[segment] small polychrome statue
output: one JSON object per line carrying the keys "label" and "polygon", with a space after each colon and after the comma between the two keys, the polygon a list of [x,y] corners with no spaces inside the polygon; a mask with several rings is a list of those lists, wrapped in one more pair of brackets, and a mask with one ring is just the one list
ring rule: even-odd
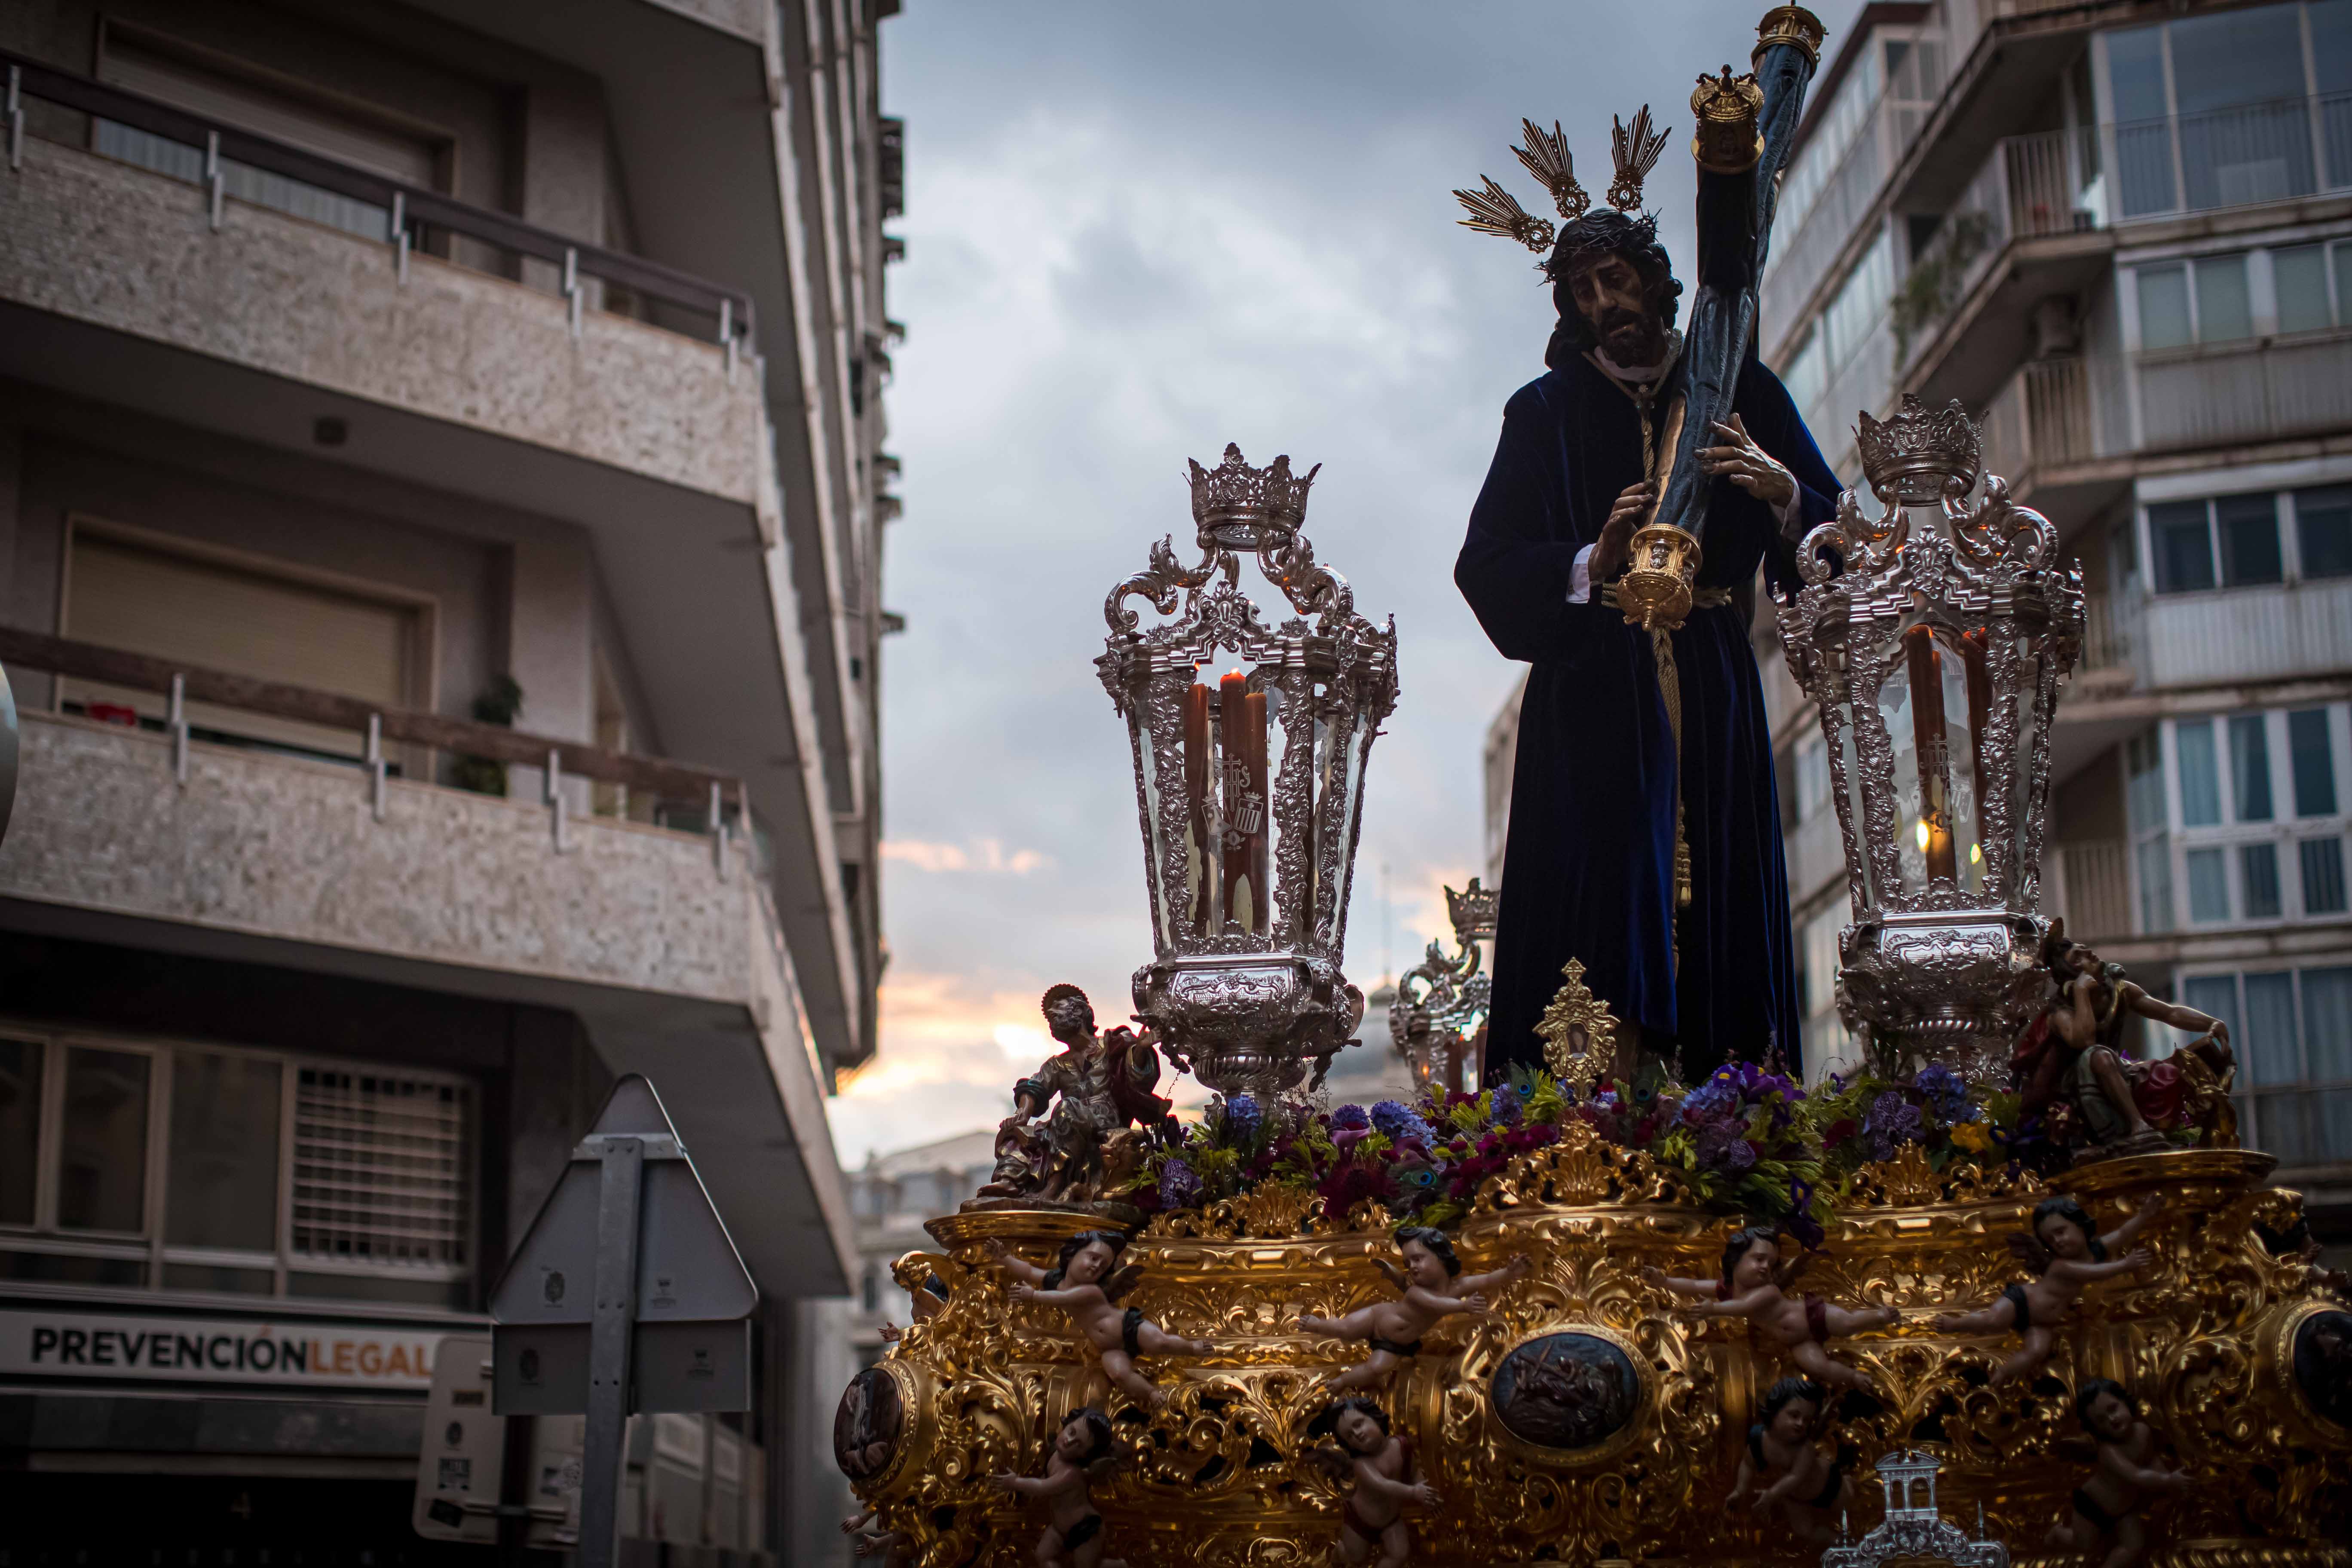
{"label": "small polychrome statue", "polygon": [[1302,1312],[1297,1324],[1307,1334],[1368,1342],[1371,1352],[1351,1368],[1331,1379],[1328,1385],[1337,1392],[1360,1388],[1386,1379],[1398,1367],[1419,1353],[1425,1331],[1443,1317],[1458,1312],[1481,1313],[1486,1310],[1486,1290],[1504,1286],[1529,1272],[1532,1265],[1524,1256],[1514,1257],[1496,1270],[1465,1277],[1448,1237],[1433,1227],[1408,1226],[1395,1233],[1404,1264],[1401,1269],[1381,1258],[1373,1262],[1400,1293],[1397,1300],[1360,1308],[1335,1319]]}
{"label": "small polychrome statue", "polygon": [[1891,1306],[1855,1310],[1835,1305],[1812,1293],[1792,1300],[1784,1290],[1802,1263],[1801,1254],[1780,1268],[1780,1242],[1776,1231],[1751,1226],[1734,1234],[1727,1242],[1717,1280],[1671,1277],[1651,1265],[1641,1269],[1643,1279],[1681,1296],[1701,1298],[1703,1305],[1684,1310],[1683,1315],[1700,1318],[1738,1317],[1746,1319],[1767,1338],[1781,1346],[1801,1374],[1821,1384],[1860,1389],[1871,1386],[1866,1375],[1827,1354],[1827,1341],[1897,1322],[1900,1314]]}
{"label": "small polychrome statue", "polygon": [[1833,1450],[1816,1441],[1827,1424],[1829,1399],[1822,1386],[1798,1376],[1778,1380],[1763,1395],[1760,1421],[1750,1426],[1734,1490],[1727,1500],[1727,1509],[1764,1510],[1778,1507],[1794,1537],[1808,1546],[1825,1547],[1835,1542],[1834,1520],[1852,1496],[1852,1481]]}
{"label": "small polychrome statue", "polygon": [[1048,1500],[1050,1517],[1034,1554],[1040,1568],[1126,1568],[1122,1560],[1104,1558],[1103,1518],[1090,1502],[1089,1482],[1107,1475],[1112,1465],[1112,1425],[1101,1410],[1089,1406],[1075,1410],[1057,1431],[1044,1475],[1028,1479],[1003,1471],[994,1478],[996,1484],[1017,1496]]}
{"label": "small polychrome statue", "polygon": [[2034,1277],[2028,1281],[2010,1284],[1991,1304],[1974,1312],[1941,1312],[1933,1321],[1937,1331],[1971,1333],[2013,1331],[2022,1337],[2022,1347],[1995,1370],[1990,1382],[1996,1386],[2036,1371],[2045,1363],[2053,1349],[2055,1329],[2089,1282],[2144,1268],[2152,1258],[2147,1248],[2134,1248],[2118,1258],[2111,1255],[2129,1243],[2160,1211],[2158,1200],[2152,1196],[2111,1232],[2099,1236],[2094,1220],[2074,1198],[2061,1194],[2042,1200],[2034,1209],[2032,1235],[2012,1235],[2009,1247]]}
{"label": "small polychrome statue", "polygon": [[[2015,1044],[2011,1066],[2021,1097],[2021,1114],[2042,1117],[2062,1144],[2112,1153],[2165,1146],[2158,1124],[2179,1125],[2184,1107],[2200,1112],[2211,1140],[2234,1144],[2236,1121],[2226,1092],[2235,1069],[2227,1024],[2198,1010],[2149,996],[2118,964],[2104,963],[2090,946],[2065,937],[2063,921],[2056,921],[2043,944],[2043,962],[2053,986],[2051,1001]],[[2199,1037],[2168,1064],[2127,1060],[2122,1048],[2122,1031],[2133,1013]]]}
{"label": "small polychrome statue", "polygon": [[1090,1229],[1067,1237],[1061,1246],[1056,1268],[1046,1271],[1018,1257],[996,1238],[986,1243],[991,1258],[1016,1278],[1010,1293],[1013,1301],[1040,1303],[1063,1309],[1098,1352],[1106,1375],[1146,1409],[1157,1409],[1166,1398],[1134,1364],[1139,1355],[1204,1356],[1215,1350],[1212,1342],[1178,1337],[1147,1321],[1140,1310],[1118,1304],[1142,1277],[1139,1266],[1115,1267],[1129,1240],[1125,1232]]}
{"label": "small polychrome statue", "polygon": [[2052,1547],[2089,1556],[2105,1546],[2098,1568],[2134,1568],[2148,1555],[2147,1529],[2139,1515],[2153,1491],[2187,1485],[2188,1472],[2155,1467],[2156,1436],[2123,1386],[2107,1379],[2092,1379],[2079,1386],[2074,1403],[2079,1422],[2096,1446],[2098,1458],[2093,1476],[2073,1492],[2071,1518],[2049,1537]]}
{"label": "small polychrome statue", "polygon": [[1353,1479],[1353,1488],[1343,1505],[1337,1550],[1338,1560],[1352,1568],[1376,1559],[1378,1568],[1404,1568],[1412,1550],[1412,1539],[1402,1516],[1405,1506],[1434,1507],[1438,1497],[1428,1482],[1413,1480],[1412,1457],[1407,1445],[1391,1434],[1388,1415],[1371,1400],[1353,1396],[1337,1403],[1332,1428],[1339,1447],[1319,1447],[1314,1456],[1338,1477]]}
{"label": "small polychrome statue", "polygon": [[863,1513],[842,1520],[841,1531],[851,1538],[853,1553],[859,1558],[881,1556],[887,1568],[904,1568],[914,1561],[915,1543],[911,1536],[901,1531],[869,1531],[866,1528],[876,1521],[877,1510],[868,1507]]}
{"label": "small polychrome statue", "polygon": [[1169,1115],[1172,1102],[1153,1093],[1162,1068],[1152,1040],[1122,1026],[1100,1035],[1087,994],[1075,985],[1055,984],[1040,1002],[1049,1030],[1065,1048],[1015,1087],[1015,1114],[999,1125],[996,1170],[980,1197],[1036,1197],[1052,1202],[1084,1203],[1103,1196],[1107,1165],[1121,1163],[1122,1146],[1150,1136],[1129,1124],[1155,1128]]}
{"label": "small polychrome statue", "polygon": [[[910,1292],[910,1316],[914,1325],[920,1325],[937,1315],[950,1297],[948,1288],[934,1272],[927,1277],[922,1285]],[[904,1332],[892,1321],[886,1320],[879,1330],[879,1338],[886,1343],[898,1343]]]}

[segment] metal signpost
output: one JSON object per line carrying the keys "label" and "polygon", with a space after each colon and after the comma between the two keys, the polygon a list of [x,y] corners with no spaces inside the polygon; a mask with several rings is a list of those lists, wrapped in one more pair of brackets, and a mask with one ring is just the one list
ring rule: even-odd
{"label": "metal signpost", "polygon": [[751,1317],[759,1299],[755,1287],[648,1080],[633,1074],[620,1079],[491,1295],[494,1410],[499,1415],[586,1414],[579,1550],[581,1568],[610,1568],[614,1562],[627,1416],[632,1413],[740,1411],[751,1408]]}

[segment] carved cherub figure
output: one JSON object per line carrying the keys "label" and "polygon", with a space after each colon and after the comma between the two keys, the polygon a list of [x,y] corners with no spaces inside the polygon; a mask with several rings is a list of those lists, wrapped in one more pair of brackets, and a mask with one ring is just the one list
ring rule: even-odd
{"label": "carved cherub figure", "polygon": [[1353,1478],[1354,1486],[1343,1507],[1336,1552],[1340,1562],[1355,1568],[1376,1556],[1378,1568],[1405,1568],[1412,1542],[1401,1515],[1407,1505],[1434,1507],[1438,1497],[1428,1482],[1412,1479],[1412,1457],[1407,1445],[1391,1434],[1388,1415],[1369,1398],[1350,1397],[1337,1403],[1332,1430],[1339,1447],[1318,1447],[1312,1455],[1339,1479]]}
{"label": "carved cherub figure", "polygon": [[869,1507],[861,1513],[843,1520],[840,1528],[845,1534],[850,1536],[854,1554],[860,1558],[880,1555],[887,1568],[907,1568],[914,1560],[915,1543],[911,1536],[903,1531],[867,1531],[866,1527],[876,1520],[878,1510]]}
{"label": "carved cherub figure", "polygon": [[1852,1498],[1852,1480],[1832,1450],[1816,1441],[1827,1424],[1829,1399],[1822,1386],[1798,1376],[1778,1380],[1763,1395],[1760,1422],[1751,1425],[1734,1489],[1726,1501],[1727,1510],[1780,1509],[1791,1532],[1808,1546],[1824,1547],[1835,1542],[1834,1518]]}
{"label": "carved cherub figure", "polygon": [[1781,1269],[1780,1236],[1769,1227],[1750,1226],[1735,1233],[1727,1242],[1717,1280],[1671,1277],[1651,1265],[1641,1269],[1643,1279],[1681,1296],[1701,1298],[1703,1305],[1682,1310],[1681,1315],[1700,1318],[1738,1317],[1748,1319],[1763,1335],[1781,1346],[1800,1372],[1818,1384],[1860,1389],[1871,1386],[1866,1375],[1827,1354],[1826,1341],[1896,1322],[1900,1313],[1891,1306],[1855,1310],[1835,1305],[1812,1293],[1792,1300],[1784,1290],[1802,1263],[1801,1254]]}
{"label": "carved cherub figure", "polygon": [[1134,1364],[1138,1355],[1204,1356],[1215,1350],[1212,1342],[1178,1337],[1147,1321],[1139,1309],[1118,1305],[1142,1275],[1138,1266],[1115,1267],[1129,1240],[1125,1232],[1089,1229],[1064,1240],[1056,1267],[1047,1271],[1016,1256],[999,1240],[991,1238],[986,1247],[991,1258],[1016,1278],[1010,1293],[1015,1301],[1041,1303],[1063,1309],[1098,1352],[1106,1375],[1145,1408],[1157,1409],[1166,1398]]}
{"label": "carved cherub figure", "polygon": [[1933,1321],[1937,1331],[1975,1333],[2014,1331],[2023,1338],[2022,1348],[1995,1370],[1991,1381],[1996,1386],[2040,1369],[2051,1353],[2058,1323],[2089,1282],[2143,1268],[2152,1259],[2147,1248],[2137,1248],[2111,1260],[2115,1249],[2126,1247],[2160,1212],[2159,1201],[2153,1195],[2106,1236],[2100,1236],[2090,1215],[2074,1198],[2061,1194],[2045,1199],[2035,1207],[2031,1236],[2011,1236],[2009,1244],[2034,1278],[2007,1286],[1995,1302],[1973,1312],[1941,1312]]}
{"label": "carved cherub figure", "polygon": [[1003,1471],[994,1476],[995,1484],[1018,1496],[1049,1500],[1049,1519],[1033,1556],[1041,1568],[1126,1568],[1123,1560],[1104,1558],[1103,1518],[1091,1503],[1088,1484],[1106,1476],[1112,1465],[1112,1427],[1103,1411],[1090,1406],[1075,1410],[1057,1431],[1044,1475],[1028,1479]]}
{"label": "carved cherub figure", "polygon": [[[910,1315],[913,1324],[920,1325],[937,1315],[950,1299],[950,1289],[935,1272],[926,1278],[921,1285],[910,1292]],[[879,1330],[879,1337],[885,1343],[898,1343],[904,1332],[892,1321],[886,1320]]]}
{"label": "carved cherub figure", "polygon": [[2058,1550],[2089,1554],[2104,1543],[2108,1548],[2098,1568],[2133,1568],[2147,1558],[2149,1542],[2139,1512],[2154,1490],[2183,1486],[2189,1481],[2185,1470],[2154,1466],[2156,1436],[2123,1385],[2105,1379],[2092,1379],[2079,1386],[2074,1403],[2078,1420],[2097,1447],[2096,1468],[2091,1478],[2073,1492],[2071,1519],[2051,1533],[2050,1543]]}
{"label": "carved cherub figure", "polygon": [[1532,1266],[1525,1256],[1515,1256],[1496,1270],[1466,1277],[1448,1237],[1434,1227],[1407,1226],[1395,1233],[1404,1264],[1402,1270],[1380,1258],[1374,1263],[1400,1293],[1397,1300],[1362,1307],[1335,1319],[1302,1312],[1297,1325],[1308,1334],[1369,1342],[1370,1353],[1353,1367],[1331,1379],[1328,1386],[1339,1391],[1358,1389],[1385,1379],[1398,1367],[1420,1352],[1423,1333],[1441,1318],[1457,1312],[1483,1313],[1488,1306],[1483,1291],[1506,1285],[1528,1273]]}

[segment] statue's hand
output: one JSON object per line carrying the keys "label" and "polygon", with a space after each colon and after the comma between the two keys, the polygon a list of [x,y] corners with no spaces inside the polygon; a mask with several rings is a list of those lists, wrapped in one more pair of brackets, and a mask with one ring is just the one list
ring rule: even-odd
{"label": "statue's hand", "polygon": [[1649,507],[1654,492],[1652,485],[1645,480],[1625,489],[1612,504],[1612,510],[1594,546],[1590,566],[1590,580],[1596,584],[1606,581],[1630,559],[1632,533]]}
{"label": "statue's hand", "polygon": [[1777,509],[1788,505],[1797,495],[1796,480],[1789,469],[1765,452],[1746,431],[1742,417],[1735,413],[1728,423],[1713,422],[1709,427],[1724,440],[1722,445],[1701,448],[1698,453],[1703,472],[1729,479],[1734,484]]}

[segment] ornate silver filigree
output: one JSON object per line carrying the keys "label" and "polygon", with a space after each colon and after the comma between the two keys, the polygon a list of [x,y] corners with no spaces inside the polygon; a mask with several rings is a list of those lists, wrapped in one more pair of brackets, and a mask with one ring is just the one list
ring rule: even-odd
{"label": "ornate silver filigree", "polygon": [[2008,1568],[2010,1558],[2005,1543],[1983,1536],[1981,1517],[1974,1538],[1943,1519],[1934,1496],[1940,1462],[1927,1453],[1906,1450],[1891,1454],[1878,1461],[1877,1469],[1885,1498],[1884,1521],[1855,1543],[1831,1547],[1822,1553],[1821,1568],[1880,1568],[1891,1563],[1950,1564],[1954,1568]]}
{"label": "ornate silver filigree", "polygon": [[[1309,1068],[1344,1047],[1361,1016],[1362,996],[1339,971],[1369,748],[1397,699],[1394,623],[1378,626],[1356,613],[1345,577],[1319,563],[1300,528],[1313,471],[1294,477],[1286,458],[1254,469],[1231,445],[1217,468],[1191,465],[1199,563],[1182,565],[1167,538],[1151,548],[1148,569],[1116,584],[1104,603],[1108,634],[1097,670],[1130,731],[1156,955],[1135,974],[1136,1008],[1178,1061],[1219,1092],[1265,1092],[1297,1087]],[[1269,740],[1280,733],[1279,757],[1269,757],[1263,805],[1272,889],[1250,888],[1259,903],[1244,921],[1199,907],[1234,868],[1227,864],[1232,787],[1199,789],[1202,758],[1187,777],[1187,695],[1203,667],[1227,662],[1251,666],[1245,690],[1265,700]],[[1270,628],[1239,583],[1244,551],[1297,615]],[[1141,598],[1171,621],[1144,629],[1128,599]],[[1217,697],[1212,722],[1222,738],[1234,720]]]}
{"label": "ornate silver filigree", "polygon": [[[1799,563],[1805,585],[1778,607],[1779,631],[1792,676],[1819,709],[1847,867],[1853,922],[1843,932],[1839,1005],[1847,1024],[1914,1053],[1941,1056],[1982,1078],[2000,1075],[2007,1040],[2026,1020],[2038,995],[2040,869],[2050,784],[2050,727],[2060,687],[2081,648],[2084,605],[2079,567],[2060,561],[2056,531],[2042,515],[2014,504],[2001,478],[1981,475],[1981,437],[1957,403],[1933,414],[1907,395],[1901,411],[1884,424],[1864,416],[1860,436],[1869,488],[1888,506],[1874,519],[1853,489],[1841,496],[1836,518],[1805,536]],[[1924,672],[1934,690],[1912,689]]]}

